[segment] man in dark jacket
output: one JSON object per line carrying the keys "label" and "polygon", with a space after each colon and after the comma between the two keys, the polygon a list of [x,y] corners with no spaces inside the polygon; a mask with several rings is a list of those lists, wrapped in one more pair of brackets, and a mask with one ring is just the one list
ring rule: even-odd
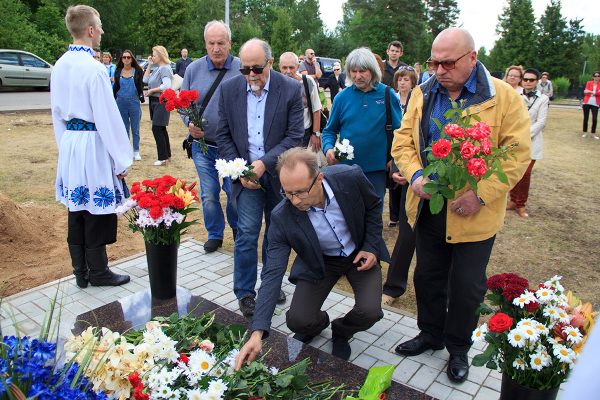
{"label": "man in dark jacket", "polygon": [[262,349],[261,339],[268,337],[272,317],[283,277],[286,270],[291,248],[297,255],[291,269],[289,279],[296,287],[290,308],[286,315],[287,324],[290,330],[296,333],[295,338],[305,343],[309,342],[329,325],[329,315],[320,309],[329,293],[340,277],[346,276],[355,292],[355,307],[344,316],[332,321],[333,354],[343,359],[349,359],[351,351],[348,341],[356,332],[367,330],[383,317],[380,301],[382,289],[380,260],[389,261],[389,254],[382,238],[382,219],[380,211],[380,199],[359,167],[340,164],[319,169],[316,154],[304,148],[293,148],[282,154],[278,163],[282,194],[286,198],[272,211],[267,258],[262,275],[262,281],[251,329],[252,335],[241,351],[237,363],[238,368],[247,357],[250,363]]}
{"label": "man in dark jacket", "polygon": [[183,78],[186,70],[188,66],[194,61],[190,58],[188,58],[188,51],[185,47],[181,51],[181,57],[176,63],[176,68],[175,73],[178,75]]}
{"label": "man in dark jacket", "polygon": [[403,54],[403,44],[399,41],[396,40],[389,43],[386,53],[388,57],[384,62],[384,69],[383,73],[382,82],[386,85],[391,87],[393,82],[393,78],[395,73],[400,66],[407,66],[407,64],[399,60]]}

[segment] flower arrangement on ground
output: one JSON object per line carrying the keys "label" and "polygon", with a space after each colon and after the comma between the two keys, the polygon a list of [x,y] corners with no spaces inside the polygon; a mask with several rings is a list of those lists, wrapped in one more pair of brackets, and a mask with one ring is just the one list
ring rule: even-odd
{"label": "flower arrangement on ground", "polygon": [[479,309],[480,314],[493,314],[490,319],[475,330],[472,337],[473,341],[484,341],[488,343],[485,352],[474,357],[473,366],[486,366],[491,369],[498,369],[520,385],[540,390],[556,388],[565,380],[594,324],[594,313],[589,303],[584,304],[569,292],[565,294],[564,289],[560,282],[561,276],[556,276],[534,288],[530,288],[527,280],[514,273],[505,273],[490,277],[487,281],[488,293],[486,297],[492,307],[482,303]]}
{"label": "flower arrangement on ground", "polygon": [[[204,129],[204,121],[201,115],[201,111],[196,101],[199,97],[199,93],[195,90],[182,90],[178,93],[172,89],[166,89],[161,95],[159,99],[160,103],[165,103],[166,110],[170,112],[174,110],[177,110],[179,114],[186,116],[190,122],[200,129]],[[207,144],[203,138],[198,139],[192,139],[200,144],[202,153],[206,154],[208,150]]]}
{"label": "flower arrangement on ground", "polygon": [[187,215],[197,209],[194,204],[198,202],[198,197],[194,189],[195,183],[188,187],[184,181],[166,175],[160,178],[138,182],[134,182],[131,188],[131,197],[122,205],[116,209],[117,215],[125,215],[129,222],[129,227],[135,232],[141,232],[146,242],[159,245],[179,244],[181,237],[189,226],[198,223],[197,220],[186,221]]}
{"label": "flower arrangement on ground", "polygon": [[[477,195],[477,184],[479,180],[487,179],[494,175],[502,182],[508,184],[508,179],[501,166],[501,159],[506,160],[510,154],[510,150],[519,144],[515,143],[508,146],[494,147],[490,138],[492,129],[484,122],[480,122],[478,115],[468,115],[464,118],[464,100],[460,104],[452,101],[452,107],[443,115],[449,122],[443,126],[437,119],[433,119],[440,130],[440,138],[425,150],[429,152],[427,158],[428,164],[423,173],[423,177],[430,177],[431,181],[425,184],[423,190],[431,195],[430,203],[430,209],[433,214],[437,214],[443,209],[444,199],[453,199],[456,193],[468,184]],[[471,127],[471,120],[479,121]]]}
{"label": "flower arrangement on ground", "polygon": [[353,160],[354,156],[354,147],[350,143],[348,139],[344,139],[335,143],[334,150],[334,155],[337,160],[342,161],[349,160]]}
{"label": "flower arrangement on ground", "polygon": [[245,334],[245,327],[236,325],[225,326],[214,321],[214,314],[204,314],[198,318],[174,314],[166,318],[160,317],[146,324],[145,329],[121,335],[104,328],[97,330],[90,327],[80,335],[69,339],[65,346],[67,359],[80,360],[89,359],[88,367],[85,372],[97,390],[102,390],[112,398],[144,400],[159,399],[247,399],[251,398],[286,399],[327,399],[340,390],[325,383],[309,385],[305,372],[308,365],[307,359],[282,371],[268,367],[262,359],[244,366],[238,371],[234,371],[235,361]]}

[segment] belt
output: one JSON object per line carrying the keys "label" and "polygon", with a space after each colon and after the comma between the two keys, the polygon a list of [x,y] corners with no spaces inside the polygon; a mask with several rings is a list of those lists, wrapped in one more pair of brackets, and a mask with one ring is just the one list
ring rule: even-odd
{"label": "belt", "polygon": [[70,131],[97,131],[95,123],[86,121],[81,119],[80,119],[75,118],[68,121],[66,121],[66,129]]}

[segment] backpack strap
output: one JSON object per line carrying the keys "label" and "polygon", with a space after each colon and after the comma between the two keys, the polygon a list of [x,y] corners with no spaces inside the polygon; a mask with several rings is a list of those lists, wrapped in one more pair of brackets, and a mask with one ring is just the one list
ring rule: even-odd
{"label": "backpack strap", "polygon": [[305,92],[307,101],[308,111],[309,109],[310,123],[310,127],[312,133],[313,124],[313,120],[312,115],[313,115],[312,108],[313,110],[308,80],[308,78],[306,75],[302,74],[302,78]]}

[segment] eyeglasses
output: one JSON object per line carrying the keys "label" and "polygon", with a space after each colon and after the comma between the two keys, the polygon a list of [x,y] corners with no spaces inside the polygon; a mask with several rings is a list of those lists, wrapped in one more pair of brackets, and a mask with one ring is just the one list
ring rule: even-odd
{"label": "eyeglasses", "polygon": [[332,70],[336,71],[340,71],[340,69],[339,68],[335,68]]}
{"label": "eyeglasses", "polygon": [[509,78],[521,79],[523,78],[519,75],[520,76],[514,75],[510,75],[510,74],[506,76]]}
{"label": "eyeglasses", "polygon": [[523,78],[522,80],[525,82],[534,82],[538,79],[536,78]]}
{"label": "eyeglasses", "polygon": [[412,71],[416,71],[415,70],[413,67],[409,66],[401,66],[397,69],[400,70]]}
{"label": "eyeglasses", "polygon": [[468,51],[468,52],[464,54],[455,60],[453,61],[437,61],[430,58],[426,63],[430,64],[436,71],[440,65],[441,65],[443,69],[447,71],[452,70],[456,67],[456,63],[461,59],[472,52],[473,51]]}
{"label": "eyeglasses", "polygon": [[594,78],[596,78],[600,77],[600,75],[593,75]]}
{"label": "eyeglasses", "polygon": [[254,72],[256,74],[262,74],[264,70],[268,64],[268,61],[266,64],[261,67],[262,66],[255,66],[257,65],[250,67],[248,66],[240,68],[239,71],[244,75],[248,75],[251,73],[249,72]]}
{"label": "eyeglasses", "polygon": [[125,55],[120,58],[124,59],[130,59],[133,57]]}
{"label": "eyeglasses", "polygon": [[308,54],[310,55],[315,55],[315,53],[313,52],[311,53]]}
{"label": "eyeglasses", "polygon": [[280,189],[280,193],[282,197],[287,198],[291,201],[295,195],[297,198],[302,200],[308,198],[310,192],[316,181],[319,176],[319,174],[317,174],[313,180],[310,186],[307,190],[301,191],[294,193],[285,192],[283,189],[284,188]]}

